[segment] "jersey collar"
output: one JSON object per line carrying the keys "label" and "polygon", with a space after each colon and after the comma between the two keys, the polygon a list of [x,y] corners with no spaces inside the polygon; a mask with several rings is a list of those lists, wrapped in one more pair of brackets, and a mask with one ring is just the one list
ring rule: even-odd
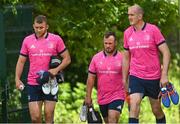
{"label": "jersey collar", "polygon": [[[44,36],[45,39],[48,37],[49,33],[47,32]],[[35,32],[34,35],[35,33],[35,38],[38,39],[37,35],[36,34]]]}
{"label": "jersey collar", "polygon": [[[118,52],[116,51],[118,50],[116,50],[113,55],[114,56],[116,56]],[[105,51],[104,51],[103,51],[105,58],[107,55]]]}
{"label": "jersey collar", "polygon": [[[146,22],[145,22],[141,30],[144,30],[146,26]],[[136,31],[136,30],[133,26],[134,31]]]}

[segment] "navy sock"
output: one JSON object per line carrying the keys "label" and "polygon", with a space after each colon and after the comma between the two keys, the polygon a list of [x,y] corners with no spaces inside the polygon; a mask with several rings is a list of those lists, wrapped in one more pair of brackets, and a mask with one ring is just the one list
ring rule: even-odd
{"label": "navy sock", "polygon": [[164,123],[165,124],[166,123],[166,119],[165,116],[160,119],[156,119],[156,122],[157,124],[162,123],[160,124]]}
{"label": "navy sock", "polygon": [[129,124],[135,123],[139,123],[139,119],[133,118],[129,118]]}

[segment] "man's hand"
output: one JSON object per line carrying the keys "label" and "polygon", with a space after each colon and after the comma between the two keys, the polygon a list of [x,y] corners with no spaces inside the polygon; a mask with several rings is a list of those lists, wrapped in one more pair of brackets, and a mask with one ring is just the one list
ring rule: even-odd
{"label": "man's hand", "polygon": [[24,86],[23,82],[21,80],[17,79],[15,80],[16,82],[16,87],[18,90],[22,90],[22,87],[20,86]]}
{"label": "man's hand", "polygon": [[92,104],[92,98],[90,97],[86,97],[85,99],[85,103],[87,106],[91,106]]}
{"label": "man's hand", "polygon": [[50,73],[53,77],[57,75],[59,71],[57,68],[53,68],[55,69],[49,69],[48,72],[50,72]]}
{"label": "man's hand", "polygon": [[122,80],[122,82],[124,86],[126,92],[128,92],[128,81],[124,80]]}
{"label": "man's hand", "polygon": [[166,87],[167,83],[168,85],[169,79],[168,81],[168,76],[169,75],[165,74],[162,73],[160,81],[161,85],[160,83],[161,87]]}

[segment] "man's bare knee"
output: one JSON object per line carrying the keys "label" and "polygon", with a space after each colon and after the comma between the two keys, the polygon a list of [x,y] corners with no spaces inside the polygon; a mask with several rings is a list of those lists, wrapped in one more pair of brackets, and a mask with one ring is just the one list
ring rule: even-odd
{"label": "man's bare knee", "polygon": [[131,103],[130,110],[130,117],[135,117],[136,119],[139,115],[140,108],[140,104],[138,103],[133,103],[132,105]]}
{"label": "man's bare knee", "polygon": [[157,109],[153,109],[152,111],[154,115],[156,118],[160,118],[164,116],[164,113],[161,108]]}
{"label": "man's bare knee", "polygon": [[118,123],[118,119],[115,117],[108,117],[108,123],[113,123],[111,124],[115,123]]}
{"label": "man's bare knee", "polygon": [[41,123],[41,117],[37,115],[33,115],[31,118],[32,123]]}
{"label": "man's bare knee", "polygon": [[46,123],[52,123],[54,118],[54,113],[48,112],[47,113],[46,111],[45,116]]}

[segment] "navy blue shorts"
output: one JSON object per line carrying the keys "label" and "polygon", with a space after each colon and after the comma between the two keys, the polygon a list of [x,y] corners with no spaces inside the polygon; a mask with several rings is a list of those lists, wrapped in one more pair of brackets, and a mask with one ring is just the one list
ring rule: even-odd
{"label": "navy blue shorts", "polygon": [[42,90],[42,86],[40,85],[27,85],[28,100],[29,102],[38,101],[46,101],[44,100],[52,101],[56,101],[57,103],[58,99],[58,95],[54,95],[48,94],[49,95],[44,94]]}
{"label": "navy blue shorts", "polygon": [[101,113],[103,117],[103,118],[108,117],[108,110],[115,110],[120,112],[121,113],[123,108],[124,102],[124,100],[122,100],[118,99],[120,100],[115,100],[108,104],[103,105],[99,105]]}
{"label": "navy blue shorts", "polygon": [[160,90],[160,79],[154,80],[147,80],[143,79],[130,75],[129,78],[129,92],[130,94],[137,93],[142,93],[144,98],[146,96],[156,99],[158,99],[158,97]]}

